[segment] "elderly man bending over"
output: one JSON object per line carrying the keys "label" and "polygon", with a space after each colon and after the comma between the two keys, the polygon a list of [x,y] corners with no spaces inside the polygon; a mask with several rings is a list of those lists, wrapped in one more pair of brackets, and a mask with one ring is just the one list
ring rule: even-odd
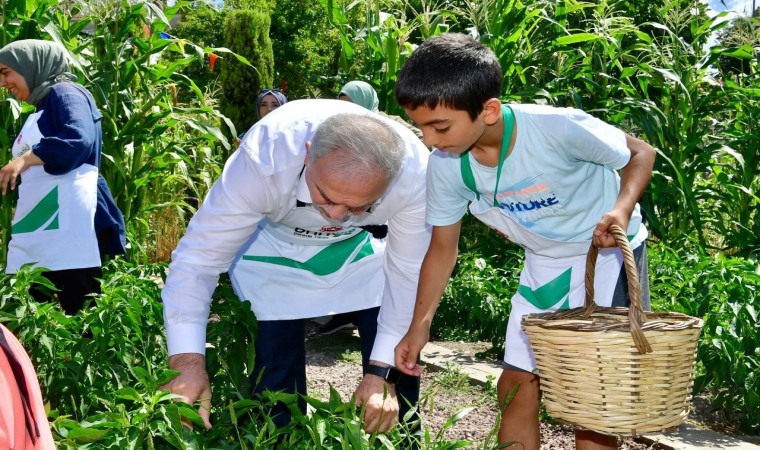
{"label": "elderly man bending over", "polygon": [[[364,376],[355,393],[357,402],[366,406],[365,429],[371,432],[387,432],[419,397],[419,378],[402,375],[393,368],[394,348],[409,327],[413,311],[420,265],[429,243],[430,229],[425,223],[425,174],[429,151],[406,127],[351,103],[334,100],[298,100],[281,106],[251,128],[189,225],[172,256],[171,269],[162,293],[171,368],[183,372],[166,387],[192,403],[201,399],[201,414],[208,428],[211,393],[204,358],[206,330],[212,295],[221,272],[229,271],[237,296],[250,301],[259,323],[253,381],[262,376],[256,391],[277,390],[306,394],[304,329],[306,318],[356,311],[360,336]],[[277,405],[273,411],[275,424],[286,425],[291,417],[285,405]],[[306,402],[299,397],[299,407],[305,412]]]}

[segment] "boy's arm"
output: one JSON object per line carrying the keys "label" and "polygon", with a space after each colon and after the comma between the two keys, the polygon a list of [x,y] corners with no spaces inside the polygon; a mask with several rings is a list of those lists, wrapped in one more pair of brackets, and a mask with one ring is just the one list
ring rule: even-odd
{"label": "boy's arm", "polygon": [[395,348],[395,366],[401,371],[409,375],[418,376],[422,374],[422,369],[417,363],[418,355],[429,339],[429,330],[436,310],[455,265],[458,254],[458,244],[461,225],[461,220],[454,224],[446,226],[433,226],[431,241],[422,264],[413,318],[408,331]]}
{"label": "boy's arm", "polygon": [[593,243],[599,247],[616,247],[615,239],[606,231],[611,224],[618,224],[623,230],[627,230],[630,218],[636,204],[648,185],[655,160],[656,152],[652,146],[642,140],[626,134],[626,142],[631,153],[631,157],[627,165],[621,169],[621,189],[614,208],[605,214],[597,225],[594,232]]}

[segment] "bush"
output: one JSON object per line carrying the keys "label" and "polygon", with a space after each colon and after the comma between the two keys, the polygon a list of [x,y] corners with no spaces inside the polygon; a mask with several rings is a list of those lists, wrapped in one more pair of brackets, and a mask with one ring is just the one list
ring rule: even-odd
{"label": "bush", "polygon": [[238,10],[228,14],[225,26],[225,47],[250,61],[252,68],[230,57],[220,62],[221,67],[222,99],[222,111],[233,123],[238,134],[247,130],[258,118],[255,101],[260,89],[272,87],[273,78],[273,61],[272,44],[269,36],[270,18],[267,13],[249,10]]}

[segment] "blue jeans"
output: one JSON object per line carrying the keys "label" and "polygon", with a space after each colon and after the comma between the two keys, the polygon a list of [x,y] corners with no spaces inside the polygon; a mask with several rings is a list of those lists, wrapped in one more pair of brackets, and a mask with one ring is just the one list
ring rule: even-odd
{"label": "blue jeans", "polygon": [[[256,356],[253,373],[250,378],[255,394],[260,394],[266,390],[281,391],[306,395],[305,328],[305,319],[288,320],[259,321],[258,334],[255,343]],[[377,320],[379,307],[354,312],[355,320],[361,339],[361,351],[363,368],[368,364],[377,331]],[[419,399],[420,383],[419,377],[405,377],[395,386],[400,408],[399,417],[400,422],[410,407],[415,407]],[[272,420],[280,428],[290,423],[291,416],[287,406],[283,404],[276,404],[271,411]],[[298,402],[299,409],[304,413],[306,412],[306,401],[299,395]],[[261,379],[258,385],[254,384],[261,374]],[[410,420],[418,420],[418,415]]]}

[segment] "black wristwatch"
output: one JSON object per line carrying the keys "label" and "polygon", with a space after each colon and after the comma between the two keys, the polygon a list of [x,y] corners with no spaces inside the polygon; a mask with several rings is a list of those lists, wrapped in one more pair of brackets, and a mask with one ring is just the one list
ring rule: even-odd
{"label": "black wristwatch", "polygon": [[395,385],[399,382],[401,378],[404,374],[396,368],[391,366],[387,367],[382,367],[370,364],[368,364],[365,374],[370,374],[378,376],[382,378],[390,384]]}

